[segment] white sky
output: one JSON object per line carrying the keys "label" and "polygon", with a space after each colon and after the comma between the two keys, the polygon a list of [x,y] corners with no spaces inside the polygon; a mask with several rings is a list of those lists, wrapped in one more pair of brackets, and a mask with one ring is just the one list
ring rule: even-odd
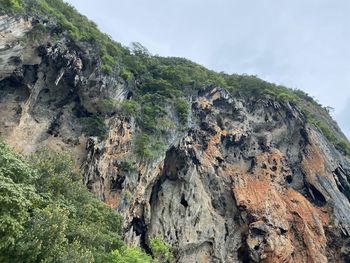
{"label": "white sky", "polygon": [[140,42],[154,54],[185,57],[214,70],[230,73],[240,73],[255,74],[266,80],[294,88],[299,88],[307,92],[324,105],[335,108],[334,116],[350,139],[350,0],[204,0],[67,0],[82,13],[97,23],[101,30],[111,35],[113,39],[127,46],[134,41]]}

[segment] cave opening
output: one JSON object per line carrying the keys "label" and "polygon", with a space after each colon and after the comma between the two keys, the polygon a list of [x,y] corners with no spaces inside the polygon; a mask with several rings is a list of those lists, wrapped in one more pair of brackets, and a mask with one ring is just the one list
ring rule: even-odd
{"label": "cave opening", "polygon": [[110,187],[111,191],[115,191],[123,189],[123,184],[125,180],[125,176],[118,176],[118,177],[114,179],[114,178],[111,179],[111,183]]}
{"label": "cave opening", "polygon": [[286,180],[288,184],[291,184],[293,180],[293,177],[291,175],[287,175],[289,176],[286,176]]}
{"label": "cave opening", "polygon": [[183,205],[186,209],[188,207],[188,203],[186,199],[185,198],[184,193],[181,198],[181,202],[180,200],[181,205]]}
{"label": "cave opening", "polygon": [[152,252],[146,241],[147,226],[145,222],[143,215],[141,218],[135,217],[133,219],[131,223],[134,232],[135,232],[137,236],[140,236],[140,246],[144,249],[146,253],[151,254]]}
{"label": "cave opening", "polygon": [[326,204],[326,200],[322,193],[318,190],[311,184],[310,184],[306,187],[308,187],[308,191],[310,196],[316,205],[320,206],[324,206]]}

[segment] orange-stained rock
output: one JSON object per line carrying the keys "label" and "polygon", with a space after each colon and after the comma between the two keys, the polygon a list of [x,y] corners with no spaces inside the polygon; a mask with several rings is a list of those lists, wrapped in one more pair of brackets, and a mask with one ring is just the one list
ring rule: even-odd
{"label": "orange-stained rock", "polygon": [[270,153],[264,153],[256,157],[256,167],[252,172],[235,170],[236,167],[227,166],[227,172],[233,179],[233,191],[238,205],[246,214],[243,220],[249,227],[249,231],[247,239],[247,243],[253,256],[256,261],[267,262],[327,262],[326,251],[326,239],[323,226],[328,223],[328,216],[319,209],[315,207],[303,196],[291,188],[285,187],[283,183],[290,170],[285,164],[283,155],[278,150],[274,150]]}

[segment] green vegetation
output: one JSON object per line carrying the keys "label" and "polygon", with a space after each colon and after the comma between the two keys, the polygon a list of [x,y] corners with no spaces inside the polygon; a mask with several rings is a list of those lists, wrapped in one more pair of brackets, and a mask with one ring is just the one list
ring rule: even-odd
{"label": "green vegetation", "polygon": [[105,262],[110,257],[110,252],[122,246],[121,236],[121,220],[118,214],[92,195],[81,182],[81,174],[75,169],[71,160],[66,154],[58,154],[48,150],[44,150],[32,157],[29,163],[14,153],[4,144],[0,142],[0,203],[1,207],[0,214],[0,262]]}
{"label": "green vegetation", "polygon": [[1,0],[0,3],[0,10],[4,10],[6,12],[10,13],[15,13],[22,12],[23,10],[22,1],[20,0]]}
{"label": "green vegetation", "polygon": [[135,117],[137,115],[138,107],[137,103],[133,100],[125,100],[121,102],[120,107],[120,115],[124,117]]}
{"label": "green vegetation", "polygon": [[121,162],[119,166],[122,171],[127,172],[136,172],[137,170],[136,162],[129,160],[125,160]]}
{"label": "green vegetation", "polygon": [[122,249],[113,251],[110,259],[110,263],[153,263],[152,257],[144,253],[140,248],[136,247],[123,247]]}
{"label": "green vegetation", "polygon": [[28,37],[30,41],[34,42],[38,42],[38,43],[43,40],[41,39],[47,34],[47,30],[45,26],[42,24],[39,23],[35,25],[32,30],[28,32]]}
{"label": "green vegetation", "polygon": [[181,99],[176,102],[176,108],[179,120],[181,124],[186,124],[186,123],[188,119],[188,110],[189,106],[187,101],[183,99]]}
{"label": "green vegetation", "polygon": [[107,128],[105,124],[104,120],[101,116],[94,114],[96,115],[93,115],[88,117],[84,117],[80,118],[80,121],[83,126],[83,132],[88,136],[95,136],[100,138],[101,140],[105,138],[107,134]]}
{"label": "green vegetation", "polygon": [[[7,263],[17,262],[30,263],[34,262],[87,263],[93,262],[108,263],[127,263],[144,262],[157,263],[169,261],[173,258],[169,246],[159,238],[151,239],[151,247],[154,255],[154,259],[139,248],[125,246],[121,240],[121,218],[117,213],[95,197],[82,183],[81,174],[74,168],[74,164],[68,154],[59,154],[50,150],[43,150],[33,156],[27,161],[16,154],[8,147],[4,143],[0,143],[0,262]],[[132,164],[124,162],[125,169],[132,169]]]}
{"label": "green vegetation", "polygon": [[[137,130],[133,142],[135,154],[143,158],[155,158],[164,151],[171,135],[186,125],[188,120],[189,98],[202,87],[209,84],[218,85],[227,89],[231,94],[253,100],[259,98],[271,99],[296,105],[304,112],[309,123],[317,127],[334,146],[345,154],[350,154],[350,146],[348,141],[339,138],[329,115],[315,100],[303,91],[290,89],[264,81],[255,76],[219,73],[207,69],[186,59],[182,58],[152,56],[148,50],[139,43],[133,43],[129,49],[114,41],[107,35],[100,32],[95,24],[79,13],[71,6],[60,0],[0,0],[0,13],[34,13],[54,21],[65,29],[64,35],[74,41],[91,44],[98,53],[101,73],[108,75],[117,74],[130,84],[133,95],[130,100],[125,100],[119,104],[111,99],[104,99],[98,103],[100,108],[91,115],[80,119],[84,133],[89,136],[96,136],[104,140],[108,131],[103,116],[115,111],[125,118],[135,118]],[[154,259],[137,247],[126,247],[121,240],[121,219],[117,214],[89,193],[81,182],[81,174],[74,169],[73,163],[67,155],[62,155],[46,150],[34,155],[29,162],[14,153],[1,142],[0,145],[0,262],[125,262],[171,262],[173,258],[170,246],[158,237],[152,238],[150,244]],[[30,41],[40,41],[50,29],[38,23],[28,35]],[[127,173],[135,170],[134,163],[130,161],[123,161],[120,168]],[[59,37],[53,34],[52,39],[58,42]]]}
{"label": "green vegetation", "polygon": [[156,136],[148,135],[147,133],[143,133],[135,136],[134,145],[135,143],[135,150],[134,150],[137,155],[144,158],[154,158],[158,156],[159,152],[163,152],[166,148],[166,146],[165,142],[161,140],[161,137],[158,141]]}
{"label": "green vegetation", "polygon": [[313,125],[318,128],[327,139],[330,142],[340,151],[344,154],[346,155],[350,155],[350,143],[344,139],[339,139],[335,134],[335,133],[329,125],[324,121],[315,119],[310,113],[307,113],[306,115],[309,123]]}
{"label": "green vegetation", "polygon": [[159,237],[157,236],[150,239],[150,241],[151,249],[156,262],[162,263],[167,262],[172,262],[173,260],[173,254],[171,250],[171,247],[164,241]]}

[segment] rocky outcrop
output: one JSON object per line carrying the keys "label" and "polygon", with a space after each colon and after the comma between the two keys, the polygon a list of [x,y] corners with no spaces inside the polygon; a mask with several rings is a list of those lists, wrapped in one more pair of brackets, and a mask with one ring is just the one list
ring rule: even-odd
{"label": "rocky outcrop", "polygon": [[[13,18],[3,15],[0,19],[0,113],[0,136],[20,152],[29,153],[43,146],[72,152],[83,171],[85,185],[102,200],[119,211],[124,218],[125,238],[127,243],[140,245],[149,252],[149,237],[159,236],[172,246],[177,262],[350,262],[350,253],[350,167],[348,158],[339,153],[329,141],[313,126],[307,124],[303,113],[293,104],[265,98],[249,98],[232,95],[223,88],[207,85],[192,95],[190,112],[191,121],[187,128],[175,133],[166,150],[153,160],[137,157],[133,152],[133,139],[138,128],[132,117],[121,117],[115,112],[105,112],[105,121],[109,130],[106,139],[85,136],[79,118],[103,111],[101,107],[103,99],[124,100],[131,84],[116,75],[107,76],[101,73],[99,59],[91,45],[73,42],[64,37],[54,43],[49,34],[39,43],[25,38],[35,23],[33,19]],[[52,24],[47,27],[54,31],[56,25]]]}
{"label": "rocky outcrop", "polygon": [[105,98],[120,100],[124,98],[126,90],[126,83],[119,77],[108,77],[102,74],[96,65],[99,63],[95,53],[89,45],[79,47],[64,36],[54,43],[50,38],[50,31],[57,30],[57,26],[53,24],[47,25],[48,31],[40,42],[33,41],[28,35],[36,24],[43,22],[27,18],[0,16],[1,33],[0,44],[0,62],[1,66],[0,79],[0,136],[8,143],[12,145],[20,152],[26,153],[33,152],[44,145],[59,150],[70,150],[80,163],[86,158],[85,146],[86,142],[79,119],[102,110],[101,105]]}
{"label": "rocky outcrop", "polygon": [[[110,152],[110,146],[99,148],[99,157],[89,161],[87,166],[98,170],[92,174],[97,174],[109,182],[102,192],[114,196],[114,202],[106,201],[123,213],[125,219],[126,239],[129,243],[140,244],[147,250],[149,237],[158,235],[171,244],[177,256],[177,262],[346,262],[348,250],[349,206],[348,194],[349,163],[316,129],[306,124],[303,114],[292,105],[268,100],[251,101],[233,97],[222,88],[208,87],[199,92],[192,106],[192,113],[200,121],[189,130],[157,161],[137,163],[135,171],[124,174],[109,168],[107,173],[103,167],[124,152],[120,146],[121,141],[129,143],[124,129],[118,128],[121,132],[114,141],[115,151]],[[116,181],[120,182],[117,190],[107,186]]]}

